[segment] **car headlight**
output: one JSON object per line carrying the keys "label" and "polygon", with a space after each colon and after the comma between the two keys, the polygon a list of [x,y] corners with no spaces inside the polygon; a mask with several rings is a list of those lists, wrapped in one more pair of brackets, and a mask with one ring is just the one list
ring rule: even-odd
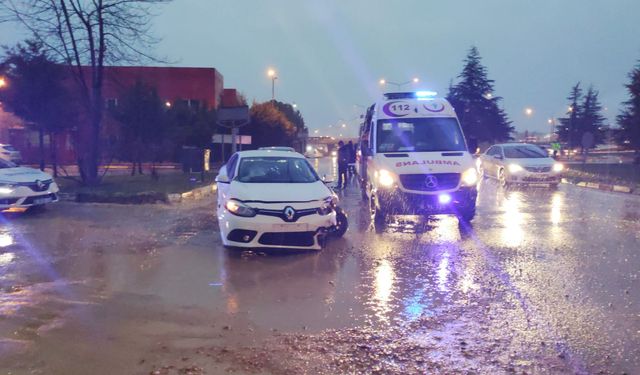
{"label": "car headlight", "polygon": [[337,204],[337,197],[334,193],[334,195],[328,197],[324,199],[323,204],[319,207],[317,211],[319,215],[324,216],[330,214],[335,208]]}
{"label": "car headlight", "polygon": [[523,171],[523,167],[517,164],[509,164],[508,167],[509,172],[512,173],[517,173]]}
{"label": "car headlight", "polygon": [[0,195],[6,195],[10,194],[14,192],[14,187],[13,185],[5,184],[0,184]]}
{"label": "car headlight", "polygon": [[474,168],[470,168],[463,172],[461,177],[463,184],[469,186],[474,185],[477,183],[478,179],[478,174],[476,169]]}
{"label": "car headlight", "polygon": [[234,200],[230,200],[225,204],[225,208],[231,213],[238,216],[245,217],[252,217],[256,215],[256,210],[246,205],[241,202]]}
{"label": "car headlight", "polygon": [[378,173],[378,181],[381,186],[386,187],[391,187],[395,182],[394,176],[388,171],[386,170],[379,170]]}
{"label": "car headlight", "polygon": [[564,165],[560,163],[555,163],[553,166],[553,171],[556,172],[560,172],[564,170]]}

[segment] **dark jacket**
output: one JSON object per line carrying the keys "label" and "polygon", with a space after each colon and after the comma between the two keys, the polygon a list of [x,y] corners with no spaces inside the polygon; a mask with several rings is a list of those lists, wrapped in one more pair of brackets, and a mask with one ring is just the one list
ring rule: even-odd
{"label": "dark jacket", "polygon": [[344,145],[338,149],[337,159],[339,167],[340,166],[346,166],[349,164],[351,155],[348,145]]}

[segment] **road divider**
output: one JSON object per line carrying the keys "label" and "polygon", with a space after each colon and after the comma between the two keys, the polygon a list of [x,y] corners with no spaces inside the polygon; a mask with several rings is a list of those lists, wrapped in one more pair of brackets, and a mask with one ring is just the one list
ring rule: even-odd
{"label": "road divider", "polygon": [[66,193],[59,194],[59,198],[64,201],[73,201],[81,203],[103,203],[126,204],[156,204],[160,203],[169,204],[178,204],[182,202],[191,201],[201,199],[214,194],[217,190],[217,185],[214,183],[200,187],[181,193],[168,193],[150,192],[128,193],[83,192],[74,194]]}

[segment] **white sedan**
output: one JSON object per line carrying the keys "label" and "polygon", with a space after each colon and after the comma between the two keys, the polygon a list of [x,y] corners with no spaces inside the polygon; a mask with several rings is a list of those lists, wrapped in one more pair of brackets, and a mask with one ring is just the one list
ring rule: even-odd
{"label": "white sedan", "polygon": [[19,167],[13,163],[4,159],[0,159],[0,211],[4,212],[17,211],[24,211],[26,208],[44,206],[45,204],[58,201],[57,194],[59,190],[58,186],[50,175],[37,169],[23,167]]}
{"label": "white sedan", "polygon": [[497,179],[503,187],[512,184],[546,184],[556,187],[560,182],[564,168],[563,164],[557,162],[552,158],[543,150],[535,145],[523,143],[506,143],[491,146],[486,152],[479,157],[477,161],[478,171],[482,176]]}
{"label": "white sedan", "polygon": [[296,152],[273,150],[242,151],[233,155],[220,170],[216,180],[218,189],[217,215],[223,244],[228,247],[261,248],[322,249],[329,234],[343,235],[347,228],[346,216],[337,205],[338,199],[331,189],[326,186],[303,155]]}

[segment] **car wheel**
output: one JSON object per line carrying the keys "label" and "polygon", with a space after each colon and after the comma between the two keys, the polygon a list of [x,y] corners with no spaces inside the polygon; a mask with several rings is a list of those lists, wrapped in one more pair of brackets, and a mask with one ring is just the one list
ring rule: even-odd
{"label": "car wheel", "polygon": [[337,223],[335,229],[332,233],[333,236],[338,238],[344,236],[344,235],[348,229],[348,220],[347,216],[344,212],[340,207],[336,207],[336,219]]}
{"label": "car wheel", "polygon": [[504,188],[508,187],[509,184],[507,180],[506,174],[503,168],[500,168],[498,172],[498,178],[500,186],[504,187]]}

